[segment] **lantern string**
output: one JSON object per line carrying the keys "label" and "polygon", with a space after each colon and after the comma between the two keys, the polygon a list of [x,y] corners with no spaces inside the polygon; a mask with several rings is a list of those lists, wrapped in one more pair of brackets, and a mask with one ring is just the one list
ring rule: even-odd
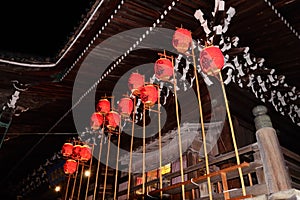
{"label": "lantern string", "polygon": [[292,26],[282,15],[275,7],[276,6],[272,5],[271,1],[267,0],[264,0],[265,4],[266,2],[268,6],[271,7],[271,8],[278,17],[290,30],[298,39],[300,39],[300,35],[299,34],[293,26],[292,28]]}
{"label": "lantern string", "polygon": [[82,186],[82,182],[84,170],[84,163],[82,163],[81,173],[80,177],[80,181],[78,189],[78,192],[77,199],[80,199],[81,188]]}
{"label": "lantern string", "polygon": [[[89,187],[91,175],[89,175],[87,181],[87,183],[85,195],[85,199],[87,199],[87,198]],[[90,160],[89,167],[89,171],[91,174],[92,165],[93,161],[92,163],[93,159],[93,156],[92,156]],[[94,151],[94,149],[95,145],[93,144],[92,143],[92,147],[91,154],[93,155]],[[96,182],[95,183],[96,185]]]}
{"label": "lantern string", "polygon": [[143,195],[142,199],[144,199],[144,194],[146,193],[145,186],[146,178],[145,174],[146,176],[145,167],[145,162],[146,146],[146,137],[145,120],[146,116],[145,115],[146,107],[144,103],[143,108],[143,144],[142,163],[143,161],[142,168],[142,195]]}
{"label": "lantern string", "polygon": [[69,175],[66,187],[65,198],[63,199],[67,200],[68,193],[69,189],[70,179],[71,179],[71,175],[69,173]]}
{"label": "lantern string", "polygon": [[98,184],[99,172],[101,160],[101,157],[103,145],[103,138],[105,137],[104,134],[104,127],[105,115],[104,117],[103,125],[102,130],[102,132],[100,140],[99,148],[98,157],[98,161],[96,175],[94,190],[93,200],[97,199],[96,198],[96,193]]}
{"label": "lantern string", "polygon": [[[210,173],[208,157],[206,139],[206,137],[204,125],[204,120],[202,106],[201,99],[199,82],[198,77],[197,68],[194,50],[194,44],[192,41],[192,53],[194,68],[194,73],[196,85],[198,101],[199,110],[201,126],[202,137],[203,145],[205,160],[206,170],[206,174],[209,175]],[[209,196],[210,200],[212,200],[212,194],[211,181],[209,176],[207,176],[207,180],[208,186]]]}
{"label": "lantern string", "polygon": [[118,175],[119,159],[120,146],[121,134],[121,121],[120,119],[119,128],[118,138],[117,155],[116,160],[115,179],[114,195],[114,199],[117,199],[117,189],[118,179]]}
{"label": "lantern string", "polygon": [[[180,124],[179,114],[178,105],[177,93],[176,89],[177,87],[177,83],[176,79],[175,72],[173,73],[174,95],[175,100],[176,118],[177,124],[178,140],[179,150],[180,162],[180,166],[181,182],[184,182],[183,162],[182,155],[182,143],[181,139]],[[181,186],[182,199],[184,200],[185,198],[185,187],[183,183]],[[172,56],[172,64],[174,67],[174,60]]]}
{"label": "lantern string", "polygon": [[[238,165],[240,165],[240,161],[239,154],[236,141],[235,134],[234,132],[232,120],[228,103],[228,101],[225,88],[224,85],[222,75],[220,70],[219,72],[219,77],[222,88],[224,98],[227,114],[230,127],[232,139],[233,141],[234,148],[237,164]],[[246,196],[246,192],[243,175],[241,167],[239,167],[238,170],[240,178],[242,189],[243,196]]]}
{"label": "lantern string", "polygon": [[78,173],[79,159],[77,162],[77,168],[74,179],[72,191],[70,199],[73,199],[74,194],[77,180]]}
{"label": "lantern string", "polygon": [[129,157],[130,155],[128,170],[128,186],[127,195],[127,199],[130,199],[130,195],[131,179],[131,172],[132,168],[131,170],[132,164],[132,153],[133,149],[134,133],[135,121],[136,107],[136,98],[134,97],[133,109],[132,122],[132,132],[131,139],[130,152]]}
{"label": "lantern string", "polygon": [[[82,95],[78,98],[78,99],[71,107],[47,132],[23,157],[8,174],[9,176],[32,152],[45,138],[68,114],[78,106],[81,102],[92,90],[94,88],[107,76],[108,76],[108,73],[102,76]],[[163,13],[153,24],[141,37],[136,41],[143,41],[157,26],[161,21],[160,18],[164,18],[169,12],[176,4],[176,1],[172,1],[171,5],[170,5],[165,9]],[[119,63],[128,56],[130,51],[131,51],[137,47],[136,43],[135,43],[118,59],[117,63],[115,63],[111,69],[111,71],[118,66]],[[85,49],[73,64],[63,76],[62,75],[61,82],[73,68],[88,49],[88,47],[85,48]],[[96,35],[91,43],[92,43],[99,34],[101,34],[101,31],[105,29],[104,28],[103,26],[102,28],[97,35],[96,33]],[[122,5],[124,2],[124,0],[122,0],[121,3]],[[118,9],[120,9],[120,6],[118,6]],[[116,9],[115,12],[116,14]]]}
{"label": "lantern string", "polygon": [[107,180],[108,169],[108,165],[110,150],[111,137],[111,133],[108,133],[108,139],[107,152],[106,163],[105,174],[104,183],[103,194],[103,198],[101,199],[105,199],[106,188]]}

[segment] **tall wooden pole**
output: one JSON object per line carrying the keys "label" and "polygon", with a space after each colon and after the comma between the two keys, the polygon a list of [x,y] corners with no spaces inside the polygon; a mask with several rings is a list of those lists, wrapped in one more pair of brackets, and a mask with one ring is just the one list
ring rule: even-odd
{"label": "tall wooden pole", "polygon": [[[159,140],[159,181],[160,185],[159,183],[159,188],[162,189],[163,188],[162,175],[162,147],[161,130],[161,112],[160,114],[161,110],[160,97],[160,89],[158,86],[158,130],[159,136],[158,134]],[[161,189],[160,193],[160,198],[162,198],[163,193]]]}
{"label": "tall wooden pole", "polygon": [[89,169],[90,175],[88,176],[86,189],[85,196],[85,200],[87,199],[88,194],[89,186],[91,175],[92,163],[93,159],[94,145],[93,143],[91,152],[92,156],[90,160]]}
{"label": "tall wooden pole", "polygon": [[103,193],[103,197],[102,199],[104,200],[105,199],[106,187],[107,181],[108,169],[108,165],[110,150],[111,137],[111,133],[108,133],[108,142],[107,151],[106,164],[105,173],[104,184]]}
{"label": "tall wooden pole", "polygon": [[120,147],[121,131],[121,122],[120,120],[119,128],[118,139],[117,150],[116,165],[115,181],[114,194],[114,199],[117,199],[117,195],[118,179],[118,174],[119,158]]}
{"label": "tall wooden pole", "polygon": [[146,108],[144,103],[143,110],[143,147],[142,152],[143,150],[142,157],[143,155],[142,160],[142,164],[143,162],[142,167],[142,192],[143,198],[142,196],[143,200],[146,192],[145,186],[146,178],[145,168],[146,150],[146,137],[145,120],[145,112]]}
{"label": "tall wooden pole", "polygon": [[82,163],[81,173],[80,177],[80,181],[78,189],[77,199],[80,199],[81,188],[82,186],[82,182],[84,170],[84,163]]}
{"label": "tall wooden pole", "polygon": [[[93,200],[96,200],[96,194],[98,183],[99,173],[101,162],[102,147],[103,145],[103,138],[105,137],[104,132],[104,123],[103,121],[103,125],[101,137],[99,147],[98,157],[98,161],[96,175],[95,184],[94,189]],[[105,118],[104,116],[104,120],[105,122]]]}
{"label": "tall wooden pole", "polygon": [[65,197],[64,200],[67,200],[68,193],[69,189],[70,179],[71,179],[71,175],[69,173],[69,175],[66,187]]}
{"label": "tall wooden pole", "polygon": [[132,159],[133,144],[134,138],[135,116],[136,97],[134,97],[133,109],[132,122],[132,131],[131,136],[130,153],[129,163],[128,170],[128,184],[127,195],[127,199],[130,199],[130,193],[131,181]]}
{"label": "tall wooden pole", "polygon": [[272,125],[270,117],[266,114],[268,109],[263,105],[259,105],[253,109],[253,113],[255,117],[256,135],[258,145],[263,165],[263,169],[268,192],[270,194],[281,191],[291,189],[291,182],[289,174],[285,165],[284,159],[279,142],[277,137],[276,132]]}
{"label": "tall wooden pole", "polygon": [[[237,165],[240,165],[240,161],[239,154],[236,141],[233,125],[230,112],[228,101],[224,84],[222,76],[221,71],[217,72],[219,73],[220,82],[222,87],[223,94],[226,108],[228,119],[230,127],[232,139],[234,147],[234,149],[236,157]],[[238,170],[240,178],[242,188],[242,192],[243,196],[246,196],[246,190],[243,175],[242,170],[239,166]]]}
{"label": "tall wooden pole", "polygon": [[[173,75],[174,83],[174,96],[175,100],[176,118],[177,126],[178,138],[179,152],[180,166],[181,182],[184,182],[184,175],[183,166],[183,162],[182,153],[183,155],[182,148],[182,144],[180,128],[179,110],[178,101],[177,90],[176,92],[177,85],[176,76],[174,71]],[[182,199],[185,200],[185,187],[182,183],[181,187]],[[174,67],[174,61],[172,56],[172,64]]]}
{"label": "tall wooden pole", "polygon": [[[72,200],[74,195],[76,185],[78,173],[78,168],[77,168],[74,179],[72,191],[70,199]],[[77,166],[79,167],[79,159],[77,162]]]}
{"label": "tall wooden pole", "polygon": [[[205,130],[204,125],[204,120],[202,106],[201,99],[199,82],[198,77],[197,67],[195,55],[194,50],[194,46],[192,41],[192,53],[194,69],[195,81],[196,83],[197,95],[199,110],[201,127],[202,137],[204,154],[205,158],[206,174],[209,175],[210,173],[208,157],[207,147]],[[212,195],[211,180],[209,176],[208,175],[207,179],[209,196],[210,200],[212,200]]]}

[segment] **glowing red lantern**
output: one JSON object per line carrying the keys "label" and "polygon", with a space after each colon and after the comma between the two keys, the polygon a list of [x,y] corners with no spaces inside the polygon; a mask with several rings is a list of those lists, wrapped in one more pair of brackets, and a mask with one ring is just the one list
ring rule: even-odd
{"label": "glowing red lantern", "polygon": [[75,145],[73,148],[73,152],[72,157],[75,159],[80,159],[80,157],[81,145]]}
{"label": "glowing red lantern", "polygon": [[121,115],[128,117],[131,113],[133,109],[133,102],[130,98],[126,97],[125,97],[121,99],[120,100],[118,106],[118,110]]}
{"label": "glowing red lantern", "polygon": [[106,117],[107,121],[107,125],[108,129],[112,130],[116,130],[117,126],[119,126],[120,122],[121,118],[120,120],[120,116],[117,112],[113,111],[110,111],[107,115]]}
{"label": "glowing red lantern", "polygon": [[67,174],[74,174],[72,173],[76,172],[78,163],[74,160],[73,159],[69,159],[65,162],[64,167],[64,172]]}
{"label": "glowing red lantern", "polygon": [[128,81],[128,86],[134,96],[135,94],[136,96],[140,94],[140,90],[142,86],[143,87],[145,82],[144,77],[144,76],[138,73],[132,73],[129,78]]}
{"label": "glowing red lantern", "polygon": [[221,51],[218,47],[214,46],[210,46],[205,48],[200,52],[200,65],[203,72],[209,75],[213,74],[213,75],[220,71],[223,68],[224,64],[224,57]]}
{"label": "glowing red lantern", "polygon": [[104,120],[102,114],[98,113],[100,112],[96,112],[94,113],[93,113],[90,119],[90,125],[93,130],[97,130],[100,129],[101,125],[102,125]]}
{"label": "glowing red lantern", "polygon": [[148,108],[154,105],[156,102],[158,98],[158,92],[155,86],[153,85],[147,85],[143,87],[142,87],[140,96],[141,100],[147,108]]}
{"label": "glowing red lantern", "polygon": [[97,111],[101,113],[102,114],[107,114],[110,110],[110,101],[109,101],[106,99],[103,99],[99,100],[99,101],[97,105]]}
{"label": "glowing red lantern", "polygon": [[83,161],[88,161],[91,157],[91,150],[89,146],[87,145],[83,145],[82,147],[81,145],[80,156],[80,160]]}
{"label": "glowing red lantern", "polygon": [[161,58],[156,61],[154,66],[155,76],[159,79],[165,81],[169,80],[173,75],[174,71],[172,62],[169,59],[165,58]]}
{"label": "glowing red lantern", "polygon": [[178,52],[183,53],[185,53],[189,48],[191,44],[192,40],[192,36],[190,31],[186,29],[182,28],[180,28],[176,30],[173,36],[172,43],[174,47],[175,48],[176,48]]}
{"label": "glowing red lantern", "polygon": [[62,155],[67,157],[72,155],[73,151],[73,144],[69,143],[65,143],[62,148]]}

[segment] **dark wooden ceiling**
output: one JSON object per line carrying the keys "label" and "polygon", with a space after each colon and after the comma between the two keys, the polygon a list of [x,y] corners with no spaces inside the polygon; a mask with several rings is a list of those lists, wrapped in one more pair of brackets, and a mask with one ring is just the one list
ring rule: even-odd
{"label": "dark wooden ceiling", "polygon": [[[29,109],[18,117],[14,117],[6,139],[0,150],[1,170],[0,169],[1,185],[7,186],[15,184],[43,162],[56,151],[58,151],[65,140],[78,131],[75,127],[71,110],[72,106],[73,85],[80,68],[89,54],[95,47],[114,35],[133,28],[150,27],[173,2],[169,0],[158,0],[144,1],[140,0],[120,1],[97,0],[89,3],[85,1],[48,1],[44,4],[23,2],[19,4],[8,3],[1,7],[1,15],[2,35],[0,43],[0,102],[5,103],[14,90],[11,81],[16,80],[29,85],[28,90],[21,93],[17,105]],[[265,58],[267,67],[276,70],[276,74],[285,76],[286,83],[299,89],[300,65],[300,38],[293,31],[300,33],[300,2],[295,0],[269,1],[292,27],[292,31],[265,1],[230,0],[225,2],[227,10],[231,6],[236,9],[236,13],[231,22],[227,33],[229,37],[238,36],[240,46],[250,48],[252,54]],[[198,20],[194,18],[195,11],[200,8],[209,12],[214,8],[214,1],[181,0],[173,7],[157,26],[174,30],[181,25],[192,31],[194,39],[201,39],[204,35],[203,30]],[[97,88],[97,97],[110,93],[115,83],[127,72],[134,67],[146,63],[153,63],[157,58],[157,51],[138,50],[133,52],[120,63],[118,68],[100,82]],[[240,88],[231,82],[227,87],[228,94],[233,114],[249,124],[254,120],[250,109],[262,102],[258,99],[246,88]],[[296,151],[300,151],[295,142],[300,139],[298,126],[290,120],[289,116],[283,116],[274,109],[271,104],[267,103],[275,128],[280,130],[279,135],[281,143]],[[121,44],[97,51],[98,56],[123,55]],[[89,79],[98,79],[102,76],[91,71],[82,75]],[[99,35],[100,31],[116,8],[118,11]],[[37,65],[34,67],[26,67],[24,63]],[[79,88],[78,92],[84,93],[86,88]],[[3,194],[7,187],[1,187]],[[91,41],[94,42],[87,48]],[[296,104],[300,106],[298,100]]]}

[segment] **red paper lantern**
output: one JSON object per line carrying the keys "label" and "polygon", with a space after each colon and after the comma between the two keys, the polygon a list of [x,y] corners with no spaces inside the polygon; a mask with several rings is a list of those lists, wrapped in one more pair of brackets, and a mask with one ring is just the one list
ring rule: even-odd
{"label": "red paper lantern", "polygon": [[73,151],[73,144],[69,143],[65,143],[62,148],[62,155],[67,157],[72,155]]}
{"label": "red paper lantern", "polygon": [[141,100],[147,108],[148,108],[154,105],[156,102],[158,98],[158,92],[155,86],[153,85],[147,85],[143,87],[142,87],[140,96]]}
{"label": "red paper lantern", "polygon": [[106,99],[103,99],[99,100],[99,101],[97,105],[97,111],[101,113],[102,114],[107,114],[110,110],[110,101],[109,101]]}
{"label": "red paper lantern", "polygon": [[138,73],[132,73],[129,78],[128,81],[128,86],[133,95],[137,95],[136,96],[140,94],[140,90],[142,86],[143,87],[145,82],[144,77],[144,76]]}
{"label": "red paper lantern", "polygon": [[120,100],[118,106],[118,110],[121,115],[128,117],[131,113],[133,109],[133,102],[130,98],[126,97],[125,97],[121,99]]}
{"label": "red paper lantern", "polygon": [[96,113],[93,113],[90,119],[90,125],[93,130],[96,130],[100,129],[100,128],[103,123],[104,119],[103,120],[103,115],[98,112],[94,112]]}
{"label": "red paper lantern", "polygon": [[80,159],[80,157],[81,145],[75,145],[73,148],[73,152],[72,157],[75,159]]}
{"label": "red paper lantern", "polygon": [[191,44],[192,40],[192,36],[190,31],[186,29],[182,28],[180,28],[176,30],[173,36],[172,43],[174,47],[175,48],[176,48],[178,52],[183,53],[185,53],[189,48]]}
{"label": "red paper lantern", "polygon": [[107,115],[106,117],[107,121],[107,128],[111,130],[117,130],[115,129],[119,126],[120,122],[121,118],[120,120],[120,115],[118,113],[114,111],[110,111]]}
{"label": "red paper lantern", "polygon": [[210,46],[205,48],[200,52],[200,65],[203,72],[209,75],[213,75],[220,71],[223,68],[224,64],[224,57],[221,51],[218,47],[214,46]]}
{"label": "red paper lantern", "polygon": [[91,150],[89,146],[87,145],[83,145],[82,147],[81,145],[80,156],[80,160],[83,161],[89,161],[87,160],[91,159]]}
{"label": "red paper lantern", "polygon": [[74,174],[72,173],[76,172],[78,163],[74,160],[73,159],[69,159],[65,162],[64,167],[64,172],[67,174]]}
{"label": "red paper lantern", "polygon": [[165,81],[169,80],[171,76],[172,78],[174,71],[174,70],[172,62],[169,59],[165,58],[161,58],[156,61],[154,66],[155,76],[159,79]]}

